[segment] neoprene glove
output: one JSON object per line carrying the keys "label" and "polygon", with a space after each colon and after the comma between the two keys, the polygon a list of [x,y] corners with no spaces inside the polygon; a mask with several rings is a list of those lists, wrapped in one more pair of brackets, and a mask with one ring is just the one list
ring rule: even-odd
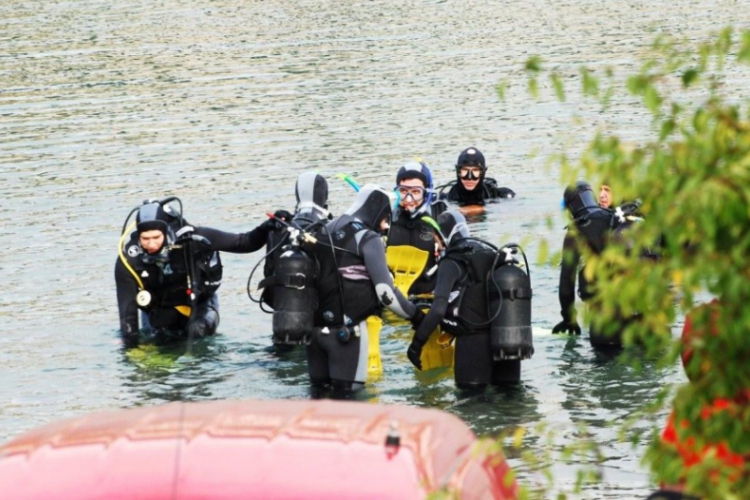
{"label": "neoprene glove", "polygon": [[293,218],[293,214],[285,210],[277,210],[274,214],[274,218],[282,220],[287,223],[291,222],[292,218]]}
{"label": "neoprene glove", "polygon": [[565,333],[579,335],[581,334],[581,329],[576,320],[575,312],[572,314],[567,314],[562,310],[563,321],[562,321],[553,327],[552,332],[554,334],[561,333]]}
{"label": "neoprene glove", "polygon": [[194,339],[202,337],[206,335],[207,331],[207,327],[206,322],[202,319],[196,319],[190,322],[189,322],[187,326],[188,338]]}
{"label": "neoprene glove", "polygon": [[422,370],[421,358],[421,354],[424,343],[415,337],[412,341],[408,348],[407,352],[407,356],[410,361],[418,370]]}
{"label": "neoprene glove", "polygon": [[293,218],[292,214],[285,210],[277,210],[273,217],[260,224],[259,227],[268,232],[271,232],[284,227],[284,224],[279,221],[289,222]]}

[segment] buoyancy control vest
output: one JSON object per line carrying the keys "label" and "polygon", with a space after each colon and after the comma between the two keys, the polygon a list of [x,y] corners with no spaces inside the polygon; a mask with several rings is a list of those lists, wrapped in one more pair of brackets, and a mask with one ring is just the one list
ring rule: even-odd
{"label": "buoyancy control vest", "polygon": [[[134,231],[124,248],[124,252],[134,275],[138,276],[145,290],[150,294],[150,301],[145,304],[141,301],[137,301],[139,307],[146,311],[159,308],[171,308],[179,306],[191,306],[191,292],[194,293],[197,301],[202,301],[214,294],[221,284],[223,272],[219,252],[208,249],[201,249],[182,244],[177,246],[168,241],[160,252],[154,255],[148,254],[141,249],[137,232]],[[174,234],[179,234],[179,227],[170,223],[170,234],[166,237],[173,242]],[[188,290],[188,268],[192,263],[194,267],[192,278],[192,288]],[[189,258],[188,252],[192,252],[192,259]]]}
{"label": "buoyancy control vest", "polygon": [[512,253],[521,248],[516,245],[511,245],[498,249],[484,242],[472,238],[463,240],[456,246],[447,250],[444,258],[453,260],[466,272],[451,295],[447,313],[441,325],[445,331],[457,336],[485,333],[490,335],[493,358],[497,360],[522,359],[530,358],[534,351],[531,324],[531,305],[532,291],[528,272],[523,271]]}
{"label": "buoyancy control vest", "polygon": [[428,256],[423,272],[410,288],[409,295],[430,293],[434,291],[436,279],[436,272],[428,276],[424,272],[431,269],[436,265],[434,227],[419,218],[413,219],[399,212],[392,222],[388,235],[387,246],[398,246],[402,245],[414,247],[427,252]]}
{"label": "buoyancy control vest", "polygon": [[[333,222],[315,231],[314,235],[318,242],[313,246],[319,269],[317,284],[318,305],[315,315],[315,325],[332,327],[353,326],[380,310],[380,303],[377,297],[374,286],[365,266],[363,258],[357,254],[356,234],[366,229],[364,225],[356,221],[350,222],[331,232]],[[373,237],[378,237],[373,233]]]}

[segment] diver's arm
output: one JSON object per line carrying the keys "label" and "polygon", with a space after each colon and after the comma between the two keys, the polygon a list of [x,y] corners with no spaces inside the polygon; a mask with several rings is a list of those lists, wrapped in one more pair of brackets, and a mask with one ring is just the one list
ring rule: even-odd
{"label": "diver's arm", "polygon": [[496,179],[492,178],[485,178],[483,185],[487,188],[490,199],[491,198],[511,198],[515,197],[516,193],[511,189],[507,187],[502,187],[498,186]]}
{"label": "diver's arm", "polygon": [[233,233],[221,231],[217,229],[206,227],[195,227],[195,234],[205,237],[210,243],[210,249],[217,251],[224,251],[232,253],[249,253],[254,252],[264,247],[268,239],[268,228],[264,226],[265,222],[247,233]]}
{"label": "diver's arm", "polygon": [[462,271],[458,264],[454,261],[449,259],[445,259],[440,264],[437,271],[436,284],[432,306],[422,322],[415,331],[414,338],[423,344],[427,341],[431,333],[436,329],[443,319],[448,309],[448,299],[456,283],[461,277]]}
{"label": "diver's arm", "polygon": [[134,278],[118,258],[115,267],[115,281],[121,334],[126,346],[130,346],[137,345],[138,339],[138,310],[136,302],[136,296],[138,292],[138,287]]}
{"label": "diver's arm", "polygon": [[384,243],[376,233],[367,231],[369,234],[364,235],[359,245],[359,252],[363,259],[369,275],[375,288],[376,294],[381,304],[400,317],[407,319],[413,318],[417,311],[416,306],[405,298],[401,292],[394,287],[392,278],[386,263]]}
{"label": "diver's arm", "polygon": [[559,289],[559,300],[561,308],[561,314],[565,322],[575,321],[575,286],[577,270],[579,265],[581,256],[574,235],[568,230],[563,243],[563,255],[560,274]]}

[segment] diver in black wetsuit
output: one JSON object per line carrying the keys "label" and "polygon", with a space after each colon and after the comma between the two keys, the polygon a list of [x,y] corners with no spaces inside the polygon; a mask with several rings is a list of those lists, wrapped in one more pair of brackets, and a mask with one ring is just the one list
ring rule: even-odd
{"label": "diver in black wetsuit", "polygon": [[[393,212],[387,240],[387,247],[400,246],[410,246],[428,253],[426,263],[421,274],[414,282],[408,291],[408,295],[414,295],[430,293],[434,290],[436,276],[434,272],[428,275],[428,271],[434,268],[436,261],[436,248],[435,235],[437,231],[433,220],[448,207],[441,201],[434,201],[433,180],[430,168],[422,161],[414,161],[406,164],[399,169],[396,180],[396,191],[399,195],[399,205]],[[430,218],[434,219],[428,222]]]}
{"label": "diver in black wetsuit", "polygon": [[[591,289],[593,285],[586,280],[579,242],[584,242],[593,254],[601,254],[611,238],[622,238],[622,232],[633,223],[623,215],[623,207],[627,213],[636,213],[639,203],[629,203],[614,210],[602,208],[597,202],[589,183],[580,181],[573,186],[565,189],[563,203],[573,219],[573,223],[568,227],[563,244],[563,258],[561,266],[559,285],[559,298],[561,309],[562,321],[553,327],[552,333],[566,333],[580,335],[581,329],[577,321],[575,305],[575,294],[576,276],[578,276],[578,295],[585,302],[593,296]],[[606,335],[590,327],[590,341],[593,347],[610,348],[618,348],[622,346],[621,334]],[[632,318],[621,318],[619,323],[624,324]],[[644,254],[644,258],[654,258],[653,254]],[[582,237],[577,239],[576,232]]]}
{"label": "diver in black wetsuit", "polygon": [[[520,360],[494,361],[490,336],[490,320],[487,306],[490,300],[491,287],[487,282],[488,274],[492,269],[495,250],[480,240],[471,238],[465,217],[456,210],[450,210],[437,217],[447,249],[438,264],[437,279],[432,306],[424,319],[416,328],[406,355],[414,366],[421,370],[421,352],[431,333],[439,324],[444,331],[455,335],[454,377],[457,388],[472,391],[483,390],[487,384],[501,384],[520,380]],[[523,292],[530,298],[531,288]]]}
{"label": "diver in black wetsuit", "polygon": [[[133,211],[137,211],[135,230],[128,234],[129,229],[124,229],[120,244],[119,257],[114,268],[121,334],[126,347],[138,346],[139,339],[139,309],[145,312],[143,327],[160,331],[183,332],[190,338],[215,333],[219,320],[217,288],[221,285],[222,269],[219,252],[246,253],[256,251],[265,245],[269,233],[280,223],[274,219],[270,219],[249,232],[241,234],[229,233],[206,227],[192,227],[182,219],[182,207],[177,211],[168,203],[179,199],[169,198],[162,201],[148,201]],[[288,220],[292,215],[285,211],[277,211],[275,219]]]}
{"label": "diver in black wetsuit", "polygon": [[386,262],[384,245],[380,235],[386,229],[391,213],[391,194],[374,185],[365,185],[359,191],[355,201],[344,214],[335,219],[313,234],[318,241],[308,250],[315,254],[319,267],[317,286],[318,304],[315,314],[315,331],[307,348],[309,375],[314,388],[318,390],[329,385],[333,388],[335,397],[350,397],[352,390],[361,387],[366,381],[369,339],[366,318],[379,313],[383,305],[399,316],[418,324],[424,316],[423,312],[406,299],[394,286]]}
{"label": "diver in black wetsuit", "polygon": [[[500,198],[513,198],[517,194],[508,187],[499,187],[495,178],[486,177],[487,169],[484,156],[478,149],[471,147],[461,152],[455,165],[456,175],[456,180],[437,188],[439,192],[439,198],[462,206],[473,205],[483,205],[488,201],[496,200]],[[445,189],[449,189],[446,194]]]}

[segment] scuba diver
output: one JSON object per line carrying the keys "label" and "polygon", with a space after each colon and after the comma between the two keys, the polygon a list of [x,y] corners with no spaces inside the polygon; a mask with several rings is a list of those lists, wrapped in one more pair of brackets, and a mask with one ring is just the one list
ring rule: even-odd
{"label": "scuba diver", "polygon": [[520,360],[531,358],[533,351],[531,320],[531,289],[529,276],[521,268],[513,257],[520,249],[517,245],[511,244],[499,249],[486,242],[471,237],[465,217],[458,210],[450,210],[437,217],[446,247],[438,264],[437,279],[432,306],[424,319],[416,327],[407,355],[416,368],[421,370],[421,352],[431,333],[439,324],[443,331],[455,336],[455,383],[458,388],[472,392],[484,390],[489,383],[495,385],[520,381]]}
{"label": "scuba diver", "polygon": [[[437,248],[436,233],[440,231],[434,219],[448,207],[441,201],[434,201],[433,180],[430,168],[422,161],[413,161],[402,166],[397,173],[395,190],[398,194],[399,203],[393,213],[386,243],[386,252],[389,266],[396,275],[400,272],[409,273],[411,284],[407,290],[400,289],[407,296],[432,293],[435,286],[435,277],[434,268],[436,264]],[[409,269],[402,268],[404,263],[408,264]],[[404,250],[408,255],[401,256]]]}
{"label": "scuba diver", "polygon": [[264,264],[264,279],[257,285],[264,290],[259,301],[251,296],[251,300],[259,303],[264,311],[263,304],[267,304],[270,308],[275,308],[274,293],[279,287],[284,285],[280,280],[280,275],[285,274],[285,270],[276,268],[279,257],[290,242],[289,226],[302,230],[324,224],[333,218],[328,209],[328,183],[322,175],[309,171],[299,175],[295,185],[295,192],[296,202],[295,211],[288,225],[278,225],[276,230],[269,232],[268,241],[266,245],[267,251]]}
{"label": "scuba diver", "polygon": [[[142,327],[159,333],[168,331],[186,333],[189,339],[215,333],[219,322],[218,289],[223,278],[219,250],[234,253],[249,253],[264,247],[270,231],[275,230],[280,220],[290,220],[291,214],[282,210],[276,212],[275,217],[266,221],[247,233],[238,234],[225,232],[206,227],[193,227],[183,219],[182,203],[176,196],[160,200],[148,200],[131,211],[125,221],[119,246],[119,254],[114,270],[121,334],[125,347],[136,347],[139,342],[139,309],[142,313]],[[132,215],[137,212],[135,223],[128,225]],[[179,205],[179,210],[173,207],[172,201]]]}
{"label": "scuba diver", "polygon": [[508,187],[498,187],[496,179],[486,176],[487,169],[484,156],[478,149],[471,147],[461,152],[455,165],[456,179],[447,184],[438,187],[439,193],[439,198],[451,202],[457,203],[461,206],[476,205],[484,205],[487,200],[495,200],[499,198],[513,198],[517,194]]}
{"label": "scuba diver", "polygon": [[[563,255],[559,283],[559,299],[561,310],[562,321],[553,327],[552,333],[564,333],[580,335],[581,329],[577,321],[577,315],[575,307],[575,296],[576,274],[578,277],[578,295],[584,302],[593,297],[592,286],[585,277],[581,251],[576,233],[581,234],[582,240],[594,254],[601,254],[612,237],[620,238],[623,231],[632,224],[631,215],[637,210],[639,203],[630,203],[614,209],[605,209],[598,204],[590,184],[581,180],[573,186],[566,188],[562,202],[574,221],[568,228],[563,243]],[[618,348],[622,346],[621,334],[609,336],[590,328],[590,342],[594,348]]]}
{"label": "scuba diver", "polygon": [[334,397],[349,398],[354,390],[362,387],[366,380],[369,345],[367,317],[379,313],[383,305],[397,315],[418,325],[424,317],[424,313],[410,302],[395,288],[386,263],[384,246],[381,236],[387,229],[392,210],[392,194],[377,186],[368,184],[360,189],[353,204],[341,215],[313,233],[315,242],[305,244],[306,248],[315,255],[319,271],[317,279],[317,306],[314,312],[314,329],[307,350],[309,375],[314,391],[318,393],[327,387],[331,387]]}

